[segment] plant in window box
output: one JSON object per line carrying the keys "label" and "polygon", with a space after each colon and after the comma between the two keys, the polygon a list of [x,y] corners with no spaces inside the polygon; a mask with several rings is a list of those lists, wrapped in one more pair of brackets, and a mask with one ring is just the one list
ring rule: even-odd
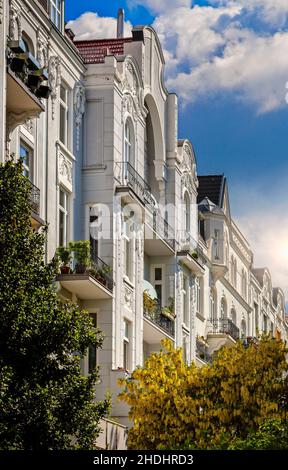
{"label": "plant in window box", "polygon": [[75,264],[75,270],[77,274],[82,274],[86,272],[91,265],[90,248],[90,242],[86,240],[81,240],[83,241],[70,242],[69,247],[74,254]]}
{"label": "plant in window box", "polygon": [[150,317],[154,317],[158,303],[157,304],[157,299],[152,299],[147,290],[146,289],[143,293],[143,306],[144,312],[150,316]]}
{"label": "plant in window box", "polygon": [[61,274],[70,274],[71,270],[70,263],[71,263],[72,257],[71,251],[69,248],[62,246],[57,248],[57,255],[61,263],[60,268]]}
{"label": "plant in window box", "polygon": [[192,258],[196,259],[196,261],[199,257],[198,253],[195,249],[194,251],[190,253]]}
{"label": "plant in window box", "polygon": [[171,320],[174,320],[176,316],[175,312],[174,299],[170,297],[169,299],[170,303],[168,306],[163,307],[161,311],[162,315],[166,317]]}

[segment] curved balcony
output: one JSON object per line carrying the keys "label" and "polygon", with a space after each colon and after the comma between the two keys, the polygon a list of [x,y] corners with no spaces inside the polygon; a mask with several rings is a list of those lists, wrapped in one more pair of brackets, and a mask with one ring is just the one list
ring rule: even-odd
{"label": "curved balcony", "polygon": [[219,349],[224,346],[229,347],[233,346],[239,340],[240,336],[240,332],[239,328],[235,325],[231,319],[214,319],[210,321],[210,328],[207,337],[207,341],[209,345],[209,353],[211,354]]}
{"label": "curved balcony", "polygon": [[151,310],[144,307],[143,311],[144,321],[144,341],[150,344],[160,344],[161,340],[167,338],[174,340],[175,336],[175,320],[163,314],[163,310],[158,306]]}

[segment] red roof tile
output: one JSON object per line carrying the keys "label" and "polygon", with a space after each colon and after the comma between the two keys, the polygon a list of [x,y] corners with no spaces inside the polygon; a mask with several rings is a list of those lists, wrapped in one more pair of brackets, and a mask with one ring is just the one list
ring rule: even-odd
{"label": "red roof tile", "polygon": [[110,39],[96,40],[78,41],[74,41],[74,44],[83,58],[85,64],[91,64],[104,63],[105,58],[108,54],[113,55],[124,55],[124,44],[128,43],[133,41],[132,37],[130,38],[124,38]]}

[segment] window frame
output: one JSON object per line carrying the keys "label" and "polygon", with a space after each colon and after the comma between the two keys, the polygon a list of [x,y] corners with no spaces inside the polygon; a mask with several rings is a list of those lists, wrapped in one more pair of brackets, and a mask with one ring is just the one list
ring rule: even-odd
{"label": "window frame", "polygon": [[129,163],[134,169],[135,161],[135,135],[134,130],[133,123],[130,117],[128,117],[125,122],[124,129],[124,160],[127,165]]}
{"label": "window frame", "polygon": [[[97,360],[97,349],[96,344],[95,344],[88,346],[88,373],[90,374],[96,370],[97,368],[98,363]],[[97,313],[89,313],[89,316],[93,323],[93,328],[97,329]],[[90,361],[92,357],[93,357],[93,367],[90,365]],[[93,356],[92,355],[92,350],[93,352]]]}
{"label": "window frame", "polygon": [[124,317],[123,324],[123,358],[122,356],[123,362],[123,369],[129,372],[131,368],[131,350],[130,343],[131,345],[130,336],[131,326],[131,322],[125,318]]}
{"label": "window frame", "polygon": [[[70,137],[69,126],[70,122],[69,103],[69,99],[70,91],[68,85],[62,80],[60,85],[59,98],[59,140],[63,146],[64,145],[68,150],[70,146]],[[64,139],[65,141],[62,140],[62,110],[63,110],[65,118],[63,123],[64,125]],[[61,89],[64,89],[65,95],[65,99],[63,100],[61,96]]]}
{"label": "window frame", "polygon": [[[67,246],[69,239],[69,225],[70,219],[69,221],[70,212],[69,214],[70,202],[70,194],[61,186],[59,186],[58,199],[58,246]],[[61,219],[61,214],[64,214],[63,240],[63,243],[61,243],[60,227]],[[64,204],[62,207],[61,202],[61,191],[64,195]]]}
{"label": "window frame", "polygon": [[[23,162],[24,169],[23,174],[32,184],[33,182],[33,175],[34,153],[34,149],[21,138],[20,137],[19,148],[19,158],[21,158],[21,148],[25,149],[27,152],[29,161],[28,166]],[[27,168],[28,170],[28,177],[24,172]]]}
{"label": "window frame", "polygon": [[187,275],[183,274],[182,285],[182,300],[183,320],[183,324],[187,327],[189,327],[190,323],[189,312],[189,278]]}
{"label": "window frame", "polygon": [[[49,0],[49,15],[50,19],[55,26],[61,31],[62,31],[62,24],[63,8],[62,4],[63,4],[62,0]],[[52,12],[54,12],[55,10],[55,17],[53,20],[53,16]],[[58,9],[57,3],[59,3],[59,7]]]}

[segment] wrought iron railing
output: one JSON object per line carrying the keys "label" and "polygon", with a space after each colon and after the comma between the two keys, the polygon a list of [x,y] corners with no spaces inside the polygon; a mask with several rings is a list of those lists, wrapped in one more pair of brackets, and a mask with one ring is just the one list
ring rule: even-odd
{"label": "wrought iron railing", "polygon": [[91,252],[91,268],[90,272],[95,279],[111,291],[113,291],[114,284],[112,272],[112,268],[102,260],[102,259],[97,256],[96,251],[92,249]]}
{"label": "wrought iron railing", "polygon": [[156,307],[153,311],[148,310],[150,311],[144,309],[143,313],[145,318],[149,320],[159,327],[171,336],[174,337],[175,333],[175,321],[171,319],[168,318],[161,313],[161,309],[160,307]]}
{"label": "wrought iron railing", "polygon": [[38,188],[30,182],[30,189],[29,198],[29,202],[32,212],[39,216],[40,214],[40,189]]}
{"label": "wrought iron railing", "polygon": [[207,363],[211,363],[212,361],[212,357],[209,353],[208,350],[208,346],[204,343],[203,342],[196,339],[196,357]]}
{"label": "wrought iron railing", "polygon": [[164,239],[169,246],[174,250],[176,249],[175,231],[169,224],[162,216],[158,210],[154,210],[153,212],[146,211],[145,218],[146,222],[160,238]]}
{"label": "wrought iron railing", "polygon": [[239,340],[240,336],[240,332],[239,328],[235,325],[231,319],[218,319],[214,320],[215,319],[211,320],[210,321],[212,325],[211,329],[208,333],[222,333],[227,334],[232,337],[235,341]]}
{"label": "wrought iron railing", "polygon": [[149,185],[141,176],[129,162],[124,162],[118,163],[115,169],[115,177],[122,185],[127,186],[132,189],[132,190],[141,201],[146,206],[151,210],[155,210],[155,200],[152,195],[151,188]]}
{"label": "wrought iron railing", "polygon": [[188,251],[197,261],[199,263],[203,266],[206,264],[206,260],[203,249],[202,248],[199,244],[192,236],[189,232],[184,231],[180,231],[178,236],[179,242],[179,250],[182,252]]}

